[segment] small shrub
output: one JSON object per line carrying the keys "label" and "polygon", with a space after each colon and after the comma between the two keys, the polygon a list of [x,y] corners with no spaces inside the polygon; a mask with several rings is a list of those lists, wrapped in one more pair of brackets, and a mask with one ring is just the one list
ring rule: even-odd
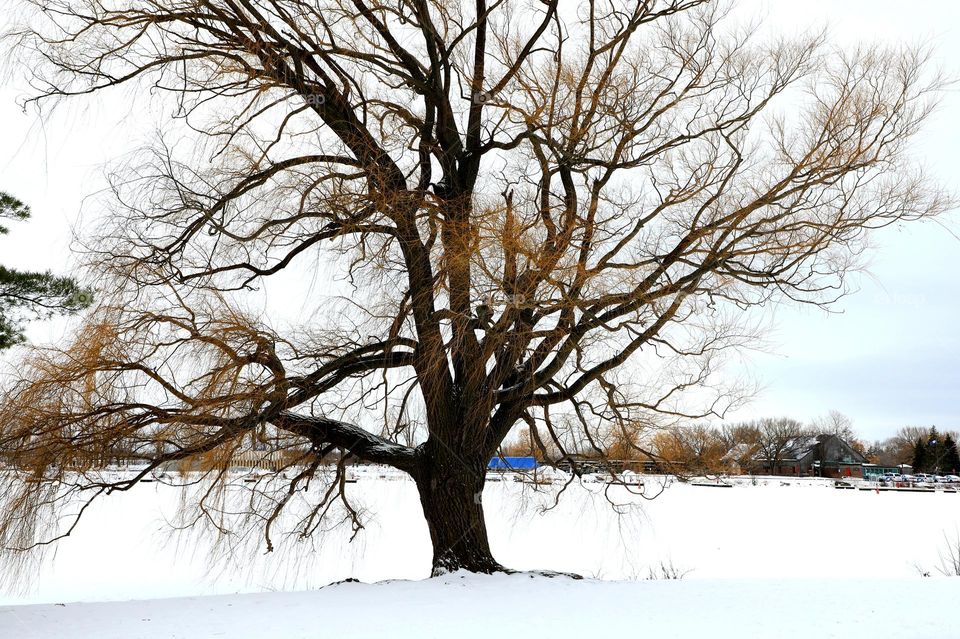
{"label": "small shrub", "polygon": [[649,566],[647,580],[681,580],[693,570],[691,569],[680,569],[675,566],[672,561],[665,562],[661,561],[658,566]]}

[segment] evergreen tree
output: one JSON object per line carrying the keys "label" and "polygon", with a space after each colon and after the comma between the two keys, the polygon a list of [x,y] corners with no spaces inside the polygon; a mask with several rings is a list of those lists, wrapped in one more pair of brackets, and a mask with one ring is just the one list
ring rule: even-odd
{"label": "evergreen tree", "polygon": [[948,434],[944,437],[943,444],[945,451],[943,460],[941,463],[941,470],[945,473],[949,473],[954,474],[960,471],[960,454],[958,451],[957,445],[951,435]]}
{"label": "evergreen tree", "polygon": [[935,426],[932,426],[927,436],[926,447],[926,466],[924,472],[936,472],[943,456],[943,448],[940,435]]}
{"label": "evergreen tree", "polygon": [[929,461],[928,456],[927,444],[921,436],[917,440],[914,446],[912,465],[914,472],[926,472],[926,467]]}
{"label": "evergreen tree", "polygon": [[[89,305],[92,300],[91,294],[83,290],[70,278],[54,276],[51,272],[29,272],[17,270],[0,265],[0,351],[24,340],[23,330],[24,323],[31,319],[43,319],[62,313],[73,313]],[[0,220],[7,219],[17,221],[28,219],[30,215],[29,207],[19,200],[5,193],[0,192]],[[0,224],[0,235],[8,234],[8,228]]]}

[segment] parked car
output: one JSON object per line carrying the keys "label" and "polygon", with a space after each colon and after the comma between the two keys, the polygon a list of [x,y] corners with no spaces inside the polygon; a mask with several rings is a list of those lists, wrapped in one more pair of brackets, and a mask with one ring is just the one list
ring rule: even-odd
{"label": "parked car", "polygon": [[960,483],[960,476],[956,475],[947,475],[942,479],[947,483]]}

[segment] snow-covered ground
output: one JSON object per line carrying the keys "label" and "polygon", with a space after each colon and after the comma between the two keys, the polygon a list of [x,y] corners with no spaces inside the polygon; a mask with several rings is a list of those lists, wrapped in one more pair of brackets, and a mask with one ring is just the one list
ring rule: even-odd
{"label": "snow-covered ground", "polygon": [[161,638],[298,639],[370,637],[409,638],[465,638],[499,636],[576,637],[599,636],[732,639],[770,637],[781,639],[805,638],[896,637],[900,639],[952,638],[960,635],[954,607],[960,594],[960,580],[702,580],[627,582],[578,581],[520,575],[490,577],[454,574],[424,582],[396,582],[373,585],[344,583],[317,591],[171,599],[121,603],[49,605],[0,608],[0,637],[22,639],[102,639]]}
{"label": "snow-covered ground", "polygon": [[[938,578],[941,555],[960,530],[960,493],[897,493],[834,489],[831,482],[790,480],[742,481],[730,489],[672,483],[656,500],[641,499],[623,487],[588,484],[570,486],[555,509],[543,513],[557,487],[534,493],[530,486],[511,481],[488,483],[484,498],[494,555],[504,564],[519,570],[550,569],[621,583],[540,578],[451,576],[426,582],[324,585],[351,577],[365,582],[427,578],[430,556],[429,541],[413,483],[373,469],[362,472],[353,488],[368,524],[352,544],[346,528],[335,529],[312,543],[290,543],[274,554],[256,553],[246,561],[210,563],[204,539],[171,537],[165,521],[175,510],[179,489],[151,483],[103,501],[40,569],[32,582],[0,597],[0,637],[267,637],[374,636],[383,629],[408,627],[410,636],[473,636],[498,624],[526,623],[529,630],[643,629],[659,636],[691,636],[699,630],[737,626],[737,636],[835,636],[866,635],[872,629],[897,637],[960,636],[960,623],[948,612],[960,596],[960,578]],[[77,604],[72,602],[143,600],[171,597],[196,598],[104,604]],[[643,581],[652,575],[662,578],[664,570],[685,575],[683,580]]]}

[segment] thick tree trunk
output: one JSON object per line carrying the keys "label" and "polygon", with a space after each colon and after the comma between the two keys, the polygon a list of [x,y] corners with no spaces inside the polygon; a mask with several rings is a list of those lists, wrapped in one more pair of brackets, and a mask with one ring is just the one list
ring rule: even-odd
{"label": "thick tree trunk", "polygon": [[490,550],[482,504],[482,494],[485,479],[486,459],[476,458],[468,459],[442,448],[423,455],[419,461],[415,477],[425,518],[427,522],[433,547],[432,575],[436,576],[459,570],[483,573],[499,572],[505,570],[493,557]]}

